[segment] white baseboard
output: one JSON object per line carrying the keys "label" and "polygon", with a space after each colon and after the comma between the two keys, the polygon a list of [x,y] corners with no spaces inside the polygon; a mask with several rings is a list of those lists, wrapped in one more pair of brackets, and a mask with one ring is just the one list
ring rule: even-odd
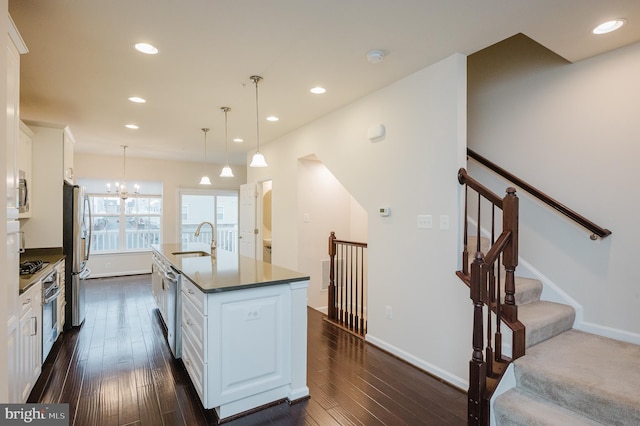
{"label": "white baseboard", "polygon": [[120,272],[114,271],[107,272],[103,273],[92,273],[88,279],[95,278],[100,278],[113,277],[122,276],[137,275],[150,274],[152,270],[148,269],[150,270],[127,271]]}
{"label": "white baseboard", "polygon": [[640,345],[640,334],[591,323],[586,322],[582,322],[573,326],[578,330],[617,340]]}
{"label": "white baseboard", "polygon": [[378,347],[415,366],[445,381],[451,385],[465,392],[467,391],[469,385],[468,381],[425,361],[410,354],[392,345],[369,334],[367,334],[364,339],[373,345]]}

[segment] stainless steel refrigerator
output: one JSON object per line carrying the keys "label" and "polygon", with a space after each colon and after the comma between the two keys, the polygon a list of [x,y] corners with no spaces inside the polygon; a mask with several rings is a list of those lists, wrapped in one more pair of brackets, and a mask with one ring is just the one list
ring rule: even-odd
{"label": "stainless steel refrigerator", "polygon": [[63,252],[65,256],[65,298],[66,302],[65,315],[65,329],[81,326],[85,318],[85,279],[89,277],[91,270],[85,266],[90,256],[91,240],[91,211],[89,199],[80,186],[76,185],[70,185],[65,181],[63,195]]}

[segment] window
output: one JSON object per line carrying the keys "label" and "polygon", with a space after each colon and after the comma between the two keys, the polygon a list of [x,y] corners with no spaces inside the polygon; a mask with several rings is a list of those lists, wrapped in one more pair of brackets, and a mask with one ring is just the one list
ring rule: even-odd
{"label": "window", "polygon": [[89,194],[92,212],[92,253],[106,253],[113,252],[150,250],[150,244],[156,244],[160,242],[160,236],[162,213],[162,197],[158,195],[142,195],[132,196],[125,200],[109,194]]}

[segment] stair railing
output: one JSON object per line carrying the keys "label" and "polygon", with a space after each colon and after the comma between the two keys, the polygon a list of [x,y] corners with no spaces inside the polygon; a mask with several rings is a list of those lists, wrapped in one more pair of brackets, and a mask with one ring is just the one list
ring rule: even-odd
{"label": "stair railing", "polygon": [[[518,311],[515,302],[515,272],[518,262],[518,214],[519,202],[514,188],[510,187],[506,189],[506,194],[503,199],[468,175],[465,169],[461,168],[458,173],[458,180],[465,188],[465,204],[463,237],[462,270],[456,273],[470,288],[470,297],[473,303],[473,319],[472,356],[469,367],[468,425],[482,425],[489,424],[489,403],[498,381],[509,362],[525,354],[525,327],[518,319]],[[470,189],[478,195],[475,199],[476,240],[473,261],[469,264],[469,211]],[[511,359],[502,355],[502,322],[510,328],[512,338]],[[490,229],[490,246],[484,254],[481,249],[482,241],[481,228],[487,221]],[[496,213],[502,213],[502,228],[499,234],[496,230]],[[491,217],[487,220],[483,218],[483,208],[488,202]],[[504,284],[504,302],[502,295],[502,267],[505,271]],[[486,306],[486,323],[484,318]]]}
{"label": "stair railing", "polygon": [[328,249],[330,260],[330,273],[328,291],[328,319],[357,335],[362,336],[366,334],[367,321],[366,316],[366,285],[367,281],[366,268],[366,255],[367,243],[338,240],[332,230],[328,242]]}
{"label": "stair railing", "polygon": [[595,241],[598,238],[604,238],[611,235],[612,231],[600,226],[561,203],[540,190],[527,183],[501,167],[482,156],[471,149],[467,149],[467,153],[468,157],[473,159],[514,184],[531,195],[591,232],[590,239]]}

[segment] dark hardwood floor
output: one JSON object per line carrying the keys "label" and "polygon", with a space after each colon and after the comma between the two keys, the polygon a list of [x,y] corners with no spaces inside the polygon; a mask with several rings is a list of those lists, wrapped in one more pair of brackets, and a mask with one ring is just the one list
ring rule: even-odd
{"label": "dark hardwood floor", "polygon": [[[82,327],[64,332],[44,364],[41,377],[32,391],[29,402],[54,403],[70,403],[71,425],[82,426],[107,425],[204,425],[217,423],[213,410],[204,410],[181,362],[172,358],[164,337],[164,331],[151,295],[150,274],[129,277],[87,280],[86,320]],[[321,313],[309,308],[308,315],[308,385],[310,389],[310,399],[292,406],[282,403],[231,421],[226,425],[461,425],[466,424],[466,395],[323,320]]]}

